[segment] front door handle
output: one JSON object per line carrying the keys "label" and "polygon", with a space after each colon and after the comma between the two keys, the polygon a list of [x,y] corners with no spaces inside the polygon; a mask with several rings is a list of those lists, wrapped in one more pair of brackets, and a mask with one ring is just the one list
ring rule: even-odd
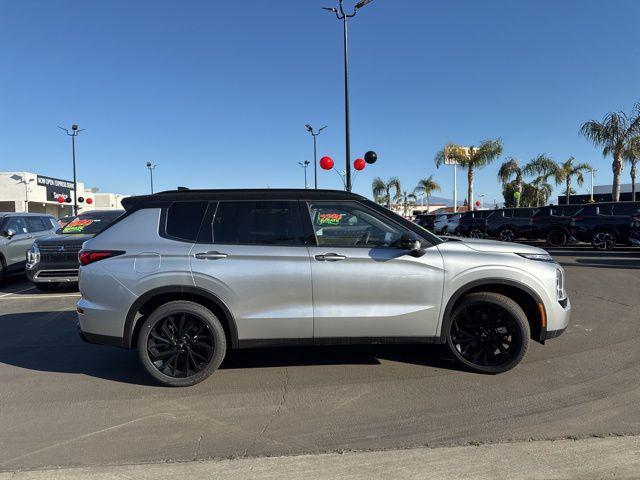
{"label": "front door handle", "polygon": [[198,259],[203,260],[214,260],[227,258],[228,254],[219,252],[217,251],[206,251],[208,252],[203,252],[197,253],[193,256]]}
{"label": "front door handle", "polygon": [[315,258],[318,261],[330,261],[328,262],[342,261],[346,259],[347,258],[346,256],[334,253],[328,253],[326,254],[316,255]]}

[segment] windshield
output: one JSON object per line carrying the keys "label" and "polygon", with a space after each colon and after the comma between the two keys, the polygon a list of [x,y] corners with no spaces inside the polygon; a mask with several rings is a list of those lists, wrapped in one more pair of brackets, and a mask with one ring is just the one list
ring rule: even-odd
{"label": "windshield", "polygon": [[75,217],[62,229],[61,234],[92,234],[94,235],[98,233],[108,226],[120,216],[124,212],[118,211],[113,211],[111,212],[99,212],[82,214]]}

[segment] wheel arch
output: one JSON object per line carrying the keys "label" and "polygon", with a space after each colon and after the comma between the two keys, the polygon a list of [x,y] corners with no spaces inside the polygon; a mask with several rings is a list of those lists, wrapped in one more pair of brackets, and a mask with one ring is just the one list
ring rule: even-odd
{"label": "wheel arch", "polygon": [[531,332],[531,339],[543,344],[546,338],[546,310],[543,301],[535,291],[525,284],[512,280],[497,278],[488,278],[470,282],[459,288],[449,299],[444,310],[438,339],[440,343],[446,342],[446,333],[449,329],[451,322],[451,314],[458,303],[468,294],[479,292],[489,292],[501,294],[515,301],[523,310],[528,319]]}
{"label": "wheel arch", "polygon": [[197,287],[177,285],[179,286],[165,286],[153,289],[140,296],[131,306],[126,317],[123,335],[123,347],[132,348],[136,345],[138,333],[144,321],[145,317],[158,307],[171,301],[180,300],[192,301],[208,308],[218,316],[223,326],[229,342],[232,348],[237,348],[238,342],[237,326],[233,315],[225,303],[217,296],[206,290]]}

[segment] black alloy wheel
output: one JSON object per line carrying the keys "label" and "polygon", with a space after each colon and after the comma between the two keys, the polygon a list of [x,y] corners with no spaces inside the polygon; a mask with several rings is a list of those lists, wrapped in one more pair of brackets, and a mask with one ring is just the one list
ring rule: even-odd
{"label": "black alloy wheel", "polygon": [[141,360],[147,371],[160,382],[168,386],[189,386],[200,382],[213,373],[221,363],[226,351],[226,343],[224,330],[218,319],[210,310],[196,303],[183,301],[166,303],[154,311],[144,323],[138,338],[138,349]]}
{"label": "black alloy wheel", "polygon": [[546,239],[547,244],[554,247],[559,247],[565,244],[567,240],[567,236],[565,232],[559,229],[553,229],[548,232]]}
{"label": "black alloy wheel", "polygon": [[474,228],[470,231],[469,236],[470,238],[474,238],[481,239],[485,237],[483,230],[479,228]]}
{"label": "black alloy wheel", "polygon": [[480,292],[467,295],[453,313],[447,340],[448,346],[458,362],[471,370],[483,373],[499,373],[511,369],[521,361],[527,351],[530,334],[528,321],[522,309],[512,300],[500,294]]}
{"label": "black alloy wheel", "polygon": [[515,234],[514,230],[508,227],[503,229],[499,232],[498,238],[500,241],[507,242],[513,242],[515,239]]}
{"label": "black alloy wheel", "polygon": [[614,233],[607,231],[601,231],[597,232],[593,235],[591,244],[594,249],[603,251],[612,250],[616,247],[616,237]]}

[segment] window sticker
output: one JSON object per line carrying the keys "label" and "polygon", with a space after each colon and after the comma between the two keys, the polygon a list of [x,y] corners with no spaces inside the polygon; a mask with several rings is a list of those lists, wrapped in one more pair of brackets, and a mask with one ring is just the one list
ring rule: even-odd
{"label": "window sticker", "polygon": [[346,215],[338,213],[321,213],[318,218],[319,222],[319,225],[338,225],[342,219]]}
{"label": "window sticker", "polygon": [[65,226],[62,233],[79,233],[83,232],[85,228],[95,222],[99,222],[99,220],[93,219],[76,219],[70,223]]}

